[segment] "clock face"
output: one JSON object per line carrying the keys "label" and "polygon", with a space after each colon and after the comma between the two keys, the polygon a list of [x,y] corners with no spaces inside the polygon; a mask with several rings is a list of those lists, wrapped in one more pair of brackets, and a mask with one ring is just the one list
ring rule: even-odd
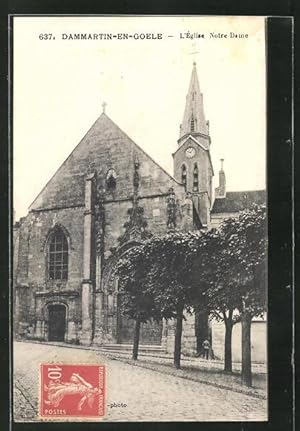
{"label": "clock face", "polygon": [[192,147],[188,147],[186,150],[186,155],[189,159],[190,158],[194,157],[196,152],[194,148]]}

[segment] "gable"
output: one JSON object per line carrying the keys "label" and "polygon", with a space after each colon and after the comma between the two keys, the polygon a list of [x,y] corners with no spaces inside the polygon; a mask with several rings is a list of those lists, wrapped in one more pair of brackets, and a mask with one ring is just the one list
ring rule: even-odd
{"label": "gable", "polygon": [[176,150],[174,154],[182,147],[188,142],[189,145],[194,143],[199,146],[204,150],[206,150],[208,149],[206,145],[204,145],[204,143],[194,137],[193,135],[189,134],[190,135],[186,135],[184,139],[180,142],[180,147]]}
{"label": "gable", "polygon": [[183,142],[172,155],[174,159],[175,160],[190,146],[195,148],[198,154],[199,155],[203,155],[205,154],[208,158],[211,171],[212,175],[214,175],[213,167],[210,153],[209,149],[204,146],[203,143],[190,134],[189,136],[187,136]]}
{"label": "gable", "polygon": [[140,195],[148,195],[159,193],[166,193],[170,187],[183,188],[174,179],[155,162],[122,131],[106,114],[102,113],[101,115],[46,185],[31,205],[30,210],[77,206],[84,206],[84,196],[85,178],[90,168],[96,170],[99,183],[104,188],[106,176],[109,169],[114,169],[116,173],[116,179],[117,185],[113,196],[106,196],[114,200],[122,200],[130,197],[133,192],[133,180],[134,162],[137,158],[140,164]]}

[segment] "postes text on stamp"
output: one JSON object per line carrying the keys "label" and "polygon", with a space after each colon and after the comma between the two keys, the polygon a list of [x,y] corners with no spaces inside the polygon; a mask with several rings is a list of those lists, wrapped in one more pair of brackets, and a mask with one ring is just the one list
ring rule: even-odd
{"label": "postes text on stamp", "polygon": [[105,366],[101,365],[79,364],[41,364],[40,369],[40,417],[55,420],[68,417],[73,418],[100,418],[104,416],[105,400]]}

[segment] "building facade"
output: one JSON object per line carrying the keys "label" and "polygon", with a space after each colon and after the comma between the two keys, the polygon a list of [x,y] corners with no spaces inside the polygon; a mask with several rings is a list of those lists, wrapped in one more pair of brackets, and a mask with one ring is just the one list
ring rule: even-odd
{"label": "building facade", "polygon": [[[136,144],[103,112],[94,124],[30,206],[28,215],[14,225],[14,337],[50,341],[59,341],[87,345],[106,345],[132,343],[133,323],[120,314],[120,301],[119,282],[116,272],[116,264],[126,250],[152,235],[162,235],[175,228],[182,231],[216,227],[226,218],[255,203],[265,202],[265,191],[245,192],[226,192],[225,174],[222,166],[219,175],[219,186],[213,195],[212,185],[213,169],[210,153],[209,123],[204,116],[203,96],[200,89],[196,67],[194,63],[176,151],[173,155],[174,165],[174,178],[163,169]],[[186,353],[194,353],[208,333],[207,314],[190,317],[185,323],[183,346]],[[172,326],[162,323],[143,324],[141,332],[141,344],[160,345],[169,350],[172,346],[174,332]]]}

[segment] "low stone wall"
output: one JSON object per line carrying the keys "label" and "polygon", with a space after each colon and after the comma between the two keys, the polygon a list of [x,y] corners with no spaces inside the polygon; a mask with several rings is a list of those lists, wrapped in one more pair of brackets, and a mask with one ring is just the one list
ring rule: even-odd
{"label": "low stone wall", "polygon": [[[253,362],[263,363],[267,363],[267,322],[263,320],[257,320],[252,322],[251,329],[251,357]],[[224,348],[225,330],[225,326],[223,322],[212,321],[212,346],[216,359],[224,360]],[[237,323],[233,328],[232,339],[232,360],[235,362],[241,362],[241,324]]]}

